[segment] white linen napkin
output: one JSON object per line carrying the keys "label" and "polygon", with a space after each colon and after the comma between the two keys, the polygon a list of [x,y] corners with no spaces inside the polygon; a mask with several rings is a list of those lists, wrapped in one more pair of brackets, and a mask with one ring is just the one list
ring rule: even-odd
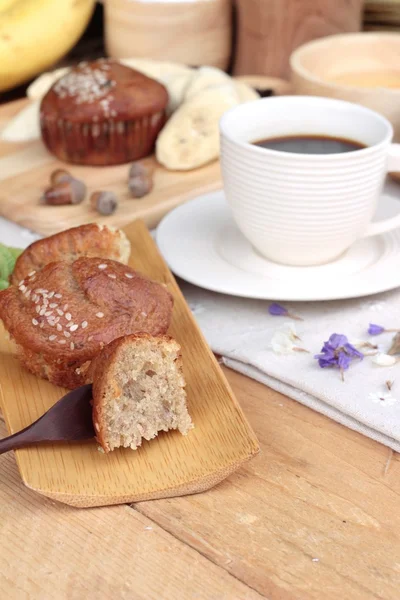
{"label": "white linen napkin", "polygon": [[[284,307],[303,317],[304,321],[292,321],[301,340],[297,344],[307,349],[310,353],[296,352],[286,355],[277,355],[271,347],[271,339],[278,328],[289,320],[285,317],[272,316],[268,312],[269,301],[236,298],[203,290],[181,281],[182,289],[192,311],[213,351],[223,356],[223,362],[228,366],[290,397],[346,426],[386,445],[400,453],[400,362],[388,368],[374,365],[370,356],[365,356],[362,361],[355,360],[345,374],[342,382],[338,369],[321,369],[314,355],[320,352],[323,343],[334,333],[345,334],[350,342],[364,340],[379,345],[380,351],[385,352],[389,349],[394,333],[386,333],[371,337],[367,332],[369,323],[376,323],[388,329],[400,328],[400,290],[360,299],[328,302],[284,303]],[[387,387],[386,381],[394,382],[390,392]]]}

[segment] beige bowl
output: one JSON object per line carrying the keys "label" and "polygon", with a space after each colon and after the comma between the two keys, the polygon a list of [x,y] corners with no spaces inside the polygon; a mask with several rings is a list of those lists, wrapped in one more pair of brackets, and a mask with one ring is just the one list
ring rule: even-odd
{"label": "beige bowl", "polygon": [[384,33],[358,33],[331,36],[305,44],[292,53],[290,61],[293,90],[294,94],[321,96],[342,99],[358,103],[377,111],[390,120],[394,128],[396,141],[400,141],[400,34]]}

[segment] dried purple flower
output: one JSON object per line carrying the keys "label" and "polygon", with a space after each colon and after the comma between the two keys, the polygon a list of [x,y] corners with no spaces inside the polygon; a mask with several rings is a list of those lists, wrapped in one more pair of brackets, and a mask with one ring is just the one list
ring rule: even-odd
{"label": "dried purple flower", "polygon": [[274,302],[269,305],[268,310],[269,314],[273,315],[274,316],[284,316],[297,320],[303,320],[302,318],[294,314],[289,312],[286,308],[278,303]]}
{"label": "dried purple flower", "polygon": [[368,332],[371,335],[378,335],[382,333],[393,332],[399,332],[399,329],[387,329],[384,327],[380,325],[370,323],[369,325]]}
{"label": "dried purple flower", "polygon": [[352,361],[357,358],[361,360],[363,359],[364,355],[352,345],[348,341],[347,336],[340,334],[332,334],[328,341],[324,342],[321,353],[314,356],[318,361],[320,368],[338,368],[343,376],[343,372],[348,369]]}
{"label": "dried purple flower", "polygon": [[286,308],[279,304],[274,302],[275,303],[270,304],[268,309],[269,313],[270,314],[276,316],[287,316],[288,312]]}
{"label": "dried purple flower", "polygon": [[368,329],[368,334],[371,335],[378,335],[384,332],[385,330],[385,328],[380,325],[370,323]]}

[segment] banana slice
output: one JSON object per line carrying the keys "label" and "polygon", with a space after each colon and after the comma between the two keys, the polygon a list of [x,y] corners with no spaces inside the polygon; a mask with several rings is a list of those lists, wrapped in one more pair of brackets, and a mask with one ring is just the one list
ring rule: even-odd
{"label": "banana slice", "polygon": [[228,85],[232,83],[232,78],[223,71],[217,68],[211,67],[201,67],[194,74],[185,94],[185,101],[190,100],[205,89],[223,85]]}
{"label": "banana slice", "polygon": [[255,100],[260,98],[260,95],[250,86],[243,81],[239,81],[233,80],[233,84],[235,88],[235,90],[238,95],[240,103],[243,103]]}
{"label": "banana slice", "polygon": [[182,104],[169,120],[159,136],[156,145],[156,156],[158,161],[170,170],[189,170],[205,164],[217,158],[219,154],[219,119],[225,111],[240,103],[232,85],[208,89],[198,94],[192,100]]}
{"label": "banana slice", "polygon": [[19,142],[28,141],[40,138],[40,102],[35,100],[17,114],[0,132],[0,139],[9,142]]}
{"label": "banana slice", "polygon": [[157,61],[149,59],[137,58],[127,58],[125,59],[119,59],[119,62],[131,68],[138,70],[148,76],[163,82],[174,76],[183,75],[192,75],[193,69],[183,64],[176,63],[165,61]]}
{"label": "banana slice", "polygon": [[192,73],[188,74],[175,75],[168,78],[165,78],[162,82],[167,89],[169,96],[169,102],[167,110],[168,115],[170,115],[177,110],[179,106],[183,103],[186,90],[192,78]]}
{"label": "banana slice", "polygon": [[60,68],[53,71],[44,73],[34,80],[27,89],[26,93],[28,98],[36,100],[42,98],[56,81],[67,73],[71,69],[68,67],[63,67],[65,68]]}

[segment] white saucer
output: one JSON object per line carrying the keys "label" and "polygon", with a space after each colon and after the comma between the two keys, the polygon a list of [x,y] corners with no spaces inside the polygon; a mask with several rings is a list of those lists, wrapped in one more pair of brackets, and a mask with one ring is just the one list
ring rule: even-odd
{"label": "white saucer", "polygon": [[[262,257],[243,236],[235,225],[222,189],[196,198],[175,209],[162,220],[157,231],[157,243],[171,270],[179,277],[198,286],[217,292],[244,297],[275,300],[308,301],[340,299],[358,297],[386,291],[400,286],[400,229],[357,242],[337,260],[328,264],[314,267],[292,267],[277,264]],[[389,182],[382,197],[377,217],[382,218],[392,215],[399,211],[400,186]]]}

